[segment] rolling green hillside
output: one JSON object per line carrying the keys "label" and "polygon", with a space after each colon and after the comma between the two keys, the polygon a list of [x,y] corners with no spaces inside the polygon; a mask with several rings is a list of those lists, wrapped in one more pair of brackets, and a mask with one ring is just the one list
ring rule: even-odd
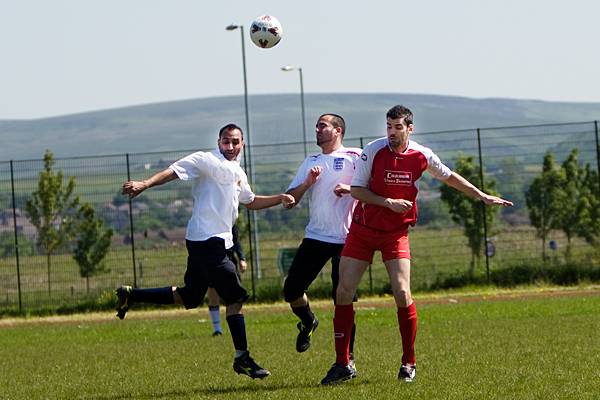
{"label": "rolling green hillside", "polygon": [[[49,148],[59,157],[131,153],[212,147],[215,142],[218,128],[229,122],[235,122],[244,127],[243,96],[230,96],[152,104],[34,120],[0,121],[0,134],[2,138],[0,149],[0,160],[41,158],[45,149]],[[307,135],[310,141],[313,137],[313,125],[318,115],[327,111],[343,114],[348,123],[347,138],[378,136],[384,134],[386,109],[395,104],[405,104],[415,112],[416,132],[420,132],[500,126],[600,120],[600,103],[567,103],[502,99],[475,99],[459,97],[403,94],[307,94],[305,98],[307,121]],[[249,96],[251,144],[302,142],[299,94],[295,94]]]}

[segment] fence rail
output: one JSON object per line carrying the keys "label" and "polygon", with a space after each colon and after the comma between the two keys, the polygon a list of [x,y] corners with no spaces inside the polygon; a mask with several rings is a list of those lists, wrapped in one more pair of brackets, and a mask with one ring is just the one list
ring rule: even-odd
{"label": "fence rail", "polygon": [[[137,153],[105,156],[56,158],[54,168],[76,179],[76,194],[84,201],[92,203],[97,213],[115,233],[106,261],[109,271],[90,278],[88,286],[72,256],[72,247],[66,246],[50,257],[50,264],[37,243],[37,232],[24,211],[25,204],[37,187],[39,174],[43,167],[43,160],[27,160],[0,162],[0,307],[20,310],[73,304],[84,298],[97,297],[121,284],[145,287],[182,283],[186,257],[184,242],[185,227],[192,208],[189,183],[179,182],[158,187],[131,201],[119,194],[122,181],[143,179],[196,149],[165,152]],[[529,221],[524,193],[535,177],[540,174],[544,155],[550,150],[560,164],[575,147],[579,152],[579,164],[588,164],[600,172],[600,160],[597,121],[578,123],[503,127],[416,133],[412,139],[433,149],[448,166],[452,167],[459,154],[473,157],[480,171],[480,186],[484,174],[496,180],[496,190],[516,203],[514,208],[503,209],[497,223],[484,236],[495,252],[485,252],[480,262],[473,259],[462,229],[452,221],[445,206],[439,199],[440,183],[426,176],[422,179],[419,198],[420,222],[412,231],[413,284],[417,289],[427,287],[441,277],[472,269],[477,273],[485,273],[514,263],[539,260],[546,243],[541,243]],[[276,208],[240,215],[240,223],[250,229],[241,229],[242,245],[256,255],[243,279],[257,298],[280,289],[283,277],[277,264],[282,249],[295,248],[302,239],[308,215],[308,205],[303,202],[292,211]],[[287,188],[304,156],[304,142],[252,146],[253,190],[261,194],[279,193]],[[360,287],[366,291],[385,286],[388,277],[377,259]],[[561,262],[567,239],[561,232],[552,232],[548,239],[552,241],[549,264]],[[572,256],[595,263],[598,258],[590,257],[598,250],[581,240],[575,239]],[[362,147],[375,137],[346,138],[344,145]],[[316,284],[328,285],[327,268]],[[313,143],[306,143],[313,154],[320,150]]]}

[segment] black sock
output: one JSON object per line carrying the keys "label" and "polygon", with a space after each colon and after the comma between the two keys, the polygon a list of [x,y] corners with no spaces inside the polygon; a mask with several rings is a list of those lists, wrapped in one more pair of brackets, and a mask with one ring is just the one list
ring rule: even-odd
{"label": "black sock", "polygon": [[312,312],[308,303],[306,304],[308,305],[297,307],[291,307],[293,313],[299,317],[305,327],[311,326],[315,318],[315,316]]}
{"label": "black sock", "polygon": [[243,314],[235,314],[226,317],[226,318],[232,338],[235,350],[243,351],[247,351],[247,344],[245,322]]}
{"label": "black sock", "polygon": [[350,354],[353,354],[354,343],[355,339],[356,329],[356,324],[353,324],[350,339],[349,350]]}
{"label": "black sock", "polygon": [[160,304],[173,304],[174,302],[172,289],[169,285],[169,287],[157,288],[137,289],[133,289],[130,297],[133,302],[149,303]]}

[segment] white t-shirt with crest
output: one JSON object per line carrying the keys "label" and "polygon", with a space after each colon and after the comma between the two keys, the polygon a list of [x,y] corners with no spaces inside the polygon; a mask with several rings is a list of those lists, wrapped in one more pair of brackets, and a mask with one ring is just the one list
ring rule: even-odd
{"label": "white t-shirt with crest", "polygon": [[358,148],[347,148],[343,146],[329,154],[319,154],[308,156],[300,166],[295,177],[289,186],[288,191],[298,186],[304,182],[310,169],[316,166],[322,167],[322,171],[317,181],[305,194],[310,200],[309,222],[305,231],[305,237],[329,243],[344,244],[350,226],[353,208],[356,202],[348,193],[340,197],[335,195],[334,189],[338,183],[351,184],[355,168],[355,162],[360,156],[362,151]]}

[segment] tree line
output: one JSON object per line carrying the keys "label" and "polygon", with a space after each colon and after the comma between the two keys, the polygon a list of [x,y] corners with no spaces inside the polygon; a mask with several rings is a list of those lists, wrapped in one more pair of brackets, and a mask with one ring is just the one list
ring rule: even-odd
{"label": "tree line", "polygon": [[[46,255],[49,293],[51,289],[51,256],[59,249],[70,248],[79,268],[80,277],[86,278],[86,285],[89,291],[89,278],[103,272],[108,272],[104,259],[110,247],[113,230],[105,226],[105,222],[97,216],[92,203],[82,203],[74,193],[76,183],[74,176],[65,180],[62,171],[53,171],[54,160],[52,152],[48,150],[44,155],[44,168],[39,174],[37,188],[26,202],[25,213],[37,231],[37,243]],[[551,152],[546,153],[540,174],[535,177],[525,192],[525,199],[531,224],[536,230],[536,235],[541,241],[543,260],[547,258],[546,251],[548,239],[552,231],[562,231],[568,240],[564,256],[571,257],[573,238],[578,237],[593,245],[597,245],[600,238],[600,189],[598,172],[588,164],[580,166],[577,159],[578,150],[574,148],[561,165],[557,165]],[[471,252],[471,273],[478,264],[488,239],[492,235],[499,211],[499,208],[485,208],[482,202],[466,197],[446,185],[439,185],[440,197],[452,221],[461,226]],[[496,181],[475,165],[474,157],[460,154],[453,169],[470,181],[478,183],[490,194],[500,195],[496,189]],[[276,220],[280,229],[289,230],[297,225],[301,228],[306,214],[305,210],[300,213],[278,213],[274,211],[259,222],[265,230]]]}
{"label": "tree line", "polygon": [[[542,258],[547,259],[546,249],[549,243],[548,238],[552,231],[562,231],[568,239],[564,255],[568,261],[572,255],[572,239],[578,237],[593,245],[598,245],[600,238],[600,188],[598,172],[588,164],[580,166],[578,162],[578,150],[574,148],[561,165],[557,166],[552,152],[547,152],[543,160],[542,170],[525,191],[525,198],[531,225],[535,228],[537,237],[541,240]],[[463,233],[467,237],[472,256],[471,267],[472,272],[482,255],[486,239],[483,226],[486,226],[490,237],[500,209],[496,208],[487,208],[483,213],[483,203],[465,196],[443,184],[440,188],[442,200],[446,205],[453,221],[463,227]],[[501,195],[495,190],[496,182],[484,172],[482,178],[477,170],[472,156],[459,155],[454,170],[472,182],[479,182],[483,177],[483,185],[488,194]]]}
{"label": "tree line", "polygon": [[102,272],[107,272],[104,259],[109,249],[113,233],[112,229],[104,227],[104,222],[97,217],[93,205],[87,202],[81,203],[79,197],[74,195],[75,184],[75,178],[70,176],[65,183],[62,171],[53,171],[54,160],[53,153],[47,149],[44,155],[44,168],[39,174],[37,190],[32,193],[30,198],[25,205],[25,212],[28,218],[37,231],[37,239],[46,256],[48,293],[51,294],[51,257],[57,250],[66,246],[74,240],[73,257],[79,267],[80,276],[86,279],[86,288],[89,293],[89,278]]}

